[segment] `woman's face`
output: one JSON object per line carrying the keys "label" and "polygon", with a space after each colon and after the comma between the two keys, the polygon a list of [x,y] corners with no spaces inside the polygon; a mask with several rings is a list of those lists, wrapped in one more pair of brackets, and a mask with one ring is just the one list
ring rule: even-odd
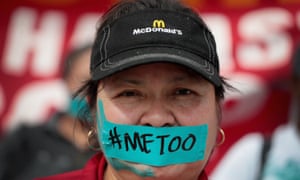
{"label": "woman's face", "polygon": [[[125,170],[113,168],[111,164],[108,166],[106,176],[118,179],[141,179],[144,178],[134,173],[135,170],[142,171],[150,168],[153,173],[153,177],[147,177],[147,179],[197,179],[204,167],[215,145],[219,122],[218,117],[218,104],[216,101],[214,86],[205,79],[188,69],[178,65],[170,63],[153,63],[151,64],[141,65],[121,72],[103,80],[98,87],[98,94],[97,99],[102,101],[106,118],[110,121],[117,124],[139,125],[156,127],[171,126],[192,126],[204,124],[208,124],[208,132],[205,156],[203,160],[190,163],[158,167],[153,167],[145,165],[133,163],[125,163],[130,167]],[[97,131],[101,132],[101,128]]]}

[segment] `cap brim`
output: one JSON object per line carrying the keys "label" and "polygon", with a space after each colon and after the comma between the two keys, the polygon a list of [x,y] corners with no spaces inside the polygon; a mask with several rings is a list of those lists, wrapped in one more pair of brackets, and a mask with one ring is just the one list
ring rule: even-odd
{"label": "cap brim", "polygon": [[109,58],[99,65],[92,73],[93,80],[97,80],[102,79],[113,74],[132,67],[149,63],[160,62],[165,62],[179,64],[189,68],[195,71],[212,83],[217,86],[221,86],[221,80],[216,69],[215,69],[213,65],[203,58],[187,51],[182,50],[173,48],[163,47],[149,47],[145,48],[142,48],[130,50],[120,53]]}

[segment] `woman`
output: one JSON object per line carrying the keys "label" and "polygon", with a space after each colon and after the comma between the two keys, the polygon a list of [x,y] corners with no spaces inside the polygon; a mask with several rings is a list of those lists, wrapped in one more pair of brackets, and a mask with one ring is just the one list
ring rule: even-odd
{"label": "woman", "polygon": [[218,141],[218,132],[224,137],[223,132],[220,128],[221,112],[221,102],[224,96],[224,86],[227,85],[219,73],[219,64],[214,37],[202,20],[190,9],[173,0],[135,0],[131,1],[122,1],[114,6],[103,16],[102,23],[98,29],[92,52],[90,69],[92,78],[82,89],[88,99],[90,108],[95,115],[89,136],[90,143],[94,137],[100,145],[101,151],[90,160],[84,169],[77,171],[50,177],[47,179],[102,179],[106,180],[137,179],[168,179],[203,180],[207,179],[204,169]]}

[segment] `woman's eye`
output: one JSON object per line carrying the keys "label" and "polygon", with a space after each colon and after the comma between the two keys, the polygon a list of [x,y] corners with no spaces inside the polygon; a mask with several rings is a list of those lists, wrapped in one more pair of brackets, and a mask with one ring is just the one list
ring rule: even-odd
{"label": "woman's eye", "polygon": [[120,92],[119,96],[128,97],[138,96],[138,93],[134,91],[125,91],[121,93]]}
{"label": "woman's eye", "polygon": [[180,89],[176,90],[175,94],[178,95],[189,95],[193,92],[191,90],[187,89]]}

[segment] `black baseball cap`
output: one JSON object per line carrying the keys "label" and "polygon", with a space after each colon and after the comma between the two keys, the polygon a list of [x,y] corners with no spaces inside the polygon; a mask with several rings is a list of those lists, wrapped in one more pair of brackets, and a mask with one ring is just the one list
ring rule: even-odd
{"label": "black baseball cap", "polygon": [[190,15],[169,10],[143,10],[122,17],[109,24],[102,28],[98,35],[101,39],[97,43],[92,52],[91,63],[91,74],[93,80],[98,80],[128,68],[139,65],[156,62],[168,62],[182,65],[194,70],[216,86],[221,86],[222,82],[219,73],[219,62],[216,50],[216,44],[213,36],[205,24],[201,20]]}

